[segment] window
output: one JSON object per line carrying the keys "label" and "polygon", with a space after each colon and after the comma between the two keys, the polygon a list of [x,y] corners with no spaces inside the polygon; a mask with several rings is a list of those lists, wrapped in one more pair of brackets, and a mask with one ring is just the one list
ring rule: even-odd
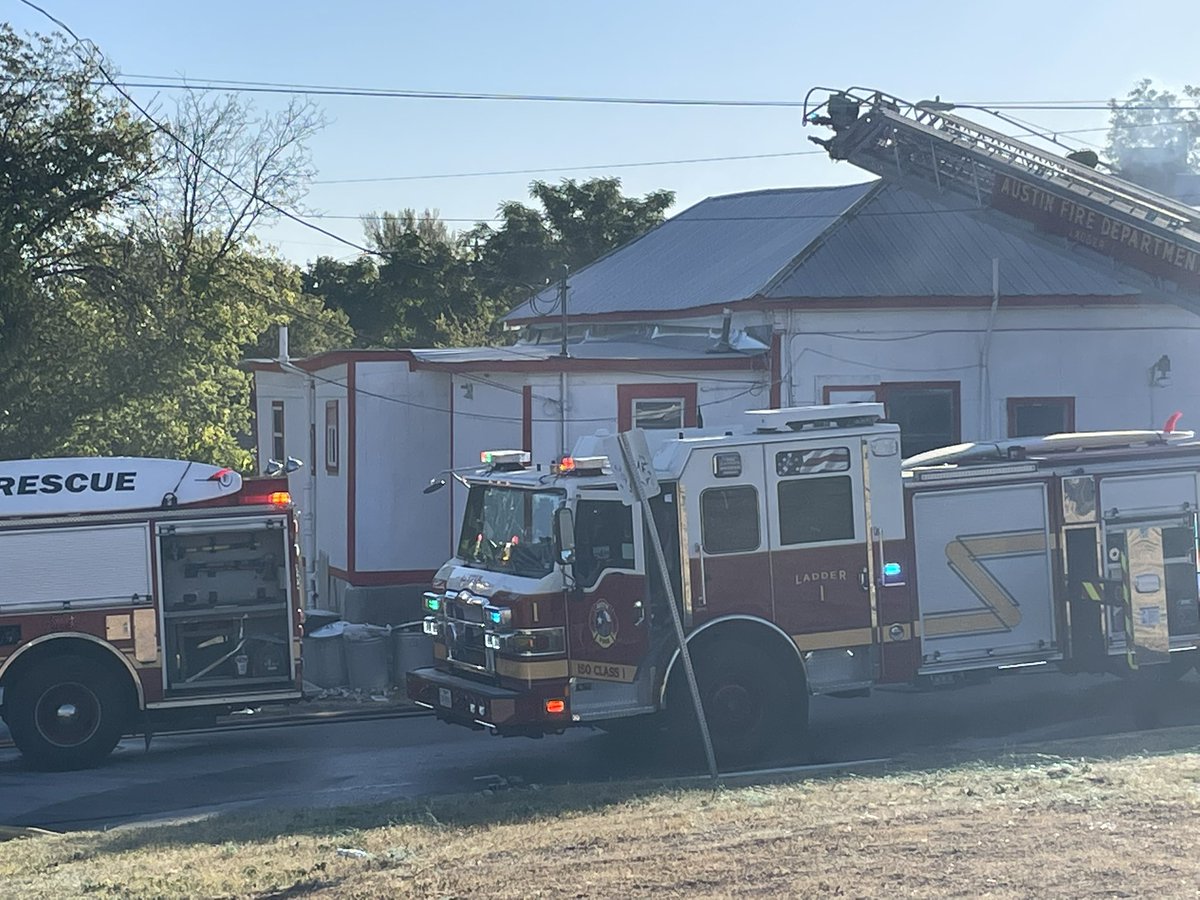
{"label": "window", "polygon": [[960,382],[886,382],[876,385],[826,385],[823,390],[823,403],[871,400],[884,403],[887,418],[901,427],[902,455],[906,457],[931,449],[955,444],[961,442],[960,409]]}
{"label": "window", "polygon": [[325,466],[328,474],[337,474],[339,470],[339,432],[338,401],[331,400],[326,402],[325,409]]}
{"label": "window", "polygon": [[1010,397],[1007,401],[1008,437],[1036,436],[1075,431],[1074,397]]}
{"label": "window", "polygon": [[612,568],[630,570],[635,569],[632,508],[616,501],[585,500],[580,500],[577,508],[575,529],[576,543],[573,572],[578,585],[586,587],[593,586],[603,571]]}
{"label": "window", "polygon": [[272,401],[271,405],[272,421],[272,446],[270,459],[284,461],[286,457],[284,405],[284,401]]}
{"label": "window", "polygon": [[697,426],[697,387],[695,383],[668,384],[646,384],[617,385],[618,417],[618,429],[622,432],[636,426],[645,429],[677,429]]}
{"label": "window", "polygon": [[648,429],[679,429],[684,427],[685,401],[681,398],[674,399],[633,399],[632,420],[633,427]]}
{"label": "window", "polygon": [[778,501],[781,544],[787,545],[854,539],[854,525],[852,485],[850,476],[781,480],[778,485]]}
{"label": "window", "polygon": [[760,542],[758,493],[753,486],[746,485],[708,489],[701,492],[700,501],[703,551],[710,554],[743,552],[756,550]]}

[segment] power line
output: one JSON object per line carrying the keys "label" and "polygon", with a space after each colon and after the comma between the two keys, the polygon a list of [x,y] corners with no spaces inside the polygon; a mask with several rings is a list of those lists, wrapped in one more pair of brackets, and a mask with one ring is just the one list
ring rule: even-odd
{"label": "power line", "polygon": [[311,184],[345,184],[394,182],[482,177],[550,173],[602,169],[616,169],[751,160],[817,155],[826,155],[824,150],[806,150],[769,153],[634,162],[534,168],[416,175],[314,180]]}
{"label": "power line", "polygon": [[[409,99],[566,103],[649,106],[804,109],[804,100],[715,98],[674,98],[607,95],[575,95],[540,93],[465,91],[448,91],[362,87],[212,78],[190,79],[184,76],[144,75],[126,74],[120,83],[126,87],[195,91],[214,90],[249,93],[305,94],[309,95]],[[963,101],[955,104],[961,108],[980,107],[1015,110],[1108,111],[1121,104],[1114,100],[1013,100]],[[1171,104],[1152,107],[1163,111],[1200,111],[1200,105]]]}
{"label": "power line", "polygon": [[[465,172],[335,179],[317,179],[310,183],[319,185],[338,184],[379,183],[536,174],[545,174],[578,171],[663,166],[701,163],[828,155],[825,150],[806,150],[802,151],[785,151],[756,154],[625,162],[606,164],[591,164],[503,170],[488,170]],[[1113,126],[1058,130],[1008,116],[1026,130],[1013,135],[1013,137],[1036,137],[1055,143],[1057,137],[1107,132]],[[1184,118],[1155,123],[1139,123],[1122,126],[1122,130],[1159,127],[1185,123]],[[488,217],[471,220],[480,222]]]}

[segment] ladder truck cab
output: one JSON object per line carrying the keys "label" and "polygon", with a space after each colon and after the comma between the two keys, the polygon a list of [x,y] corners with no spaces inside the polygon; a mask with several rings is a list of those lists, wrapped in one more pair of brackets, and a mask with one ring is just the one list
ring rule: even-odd
{"label": "ladder truck cab", "polygon": [[92,766],[109,754],[124,734],[151,732],[178,726],[211,723],[217,714],[254,704],[295,701],[302,696],[301,648],[302,593],[296,522],[285,477],[244,480],[232,469],[181,460],[134,458],[64,458],[0,462],[0,713],[29,765],[52,770]]}
{"label": "ladder truck cab", "polygon": [[784,736],[803,730],[810,694],[853,696],[880,684],[942,682],[1033,666],[1104,672],[1182,671],[1194,664],[1200,632],[1196,548],[1200,445],[1190,433],[1149,431],[1073,434],[946,448],[901,462],[899,427],[884,421],[881,404],[863,403],[750,412],[744,428],[650,433],[653,467],[661,487],[644,519],[641,504],[623,504],[607,457],[594,455],[600,439],[582,439],[573,456],[546,470],[518,451],[483,453],[483,468],[464,478],[469,490],[457,553],[436,575],[423,626],[434,642],[435,666],[408,673],[408,695],[443,719],[504,735],[557,733],[575,724],[617,728],[653,714],[690,738],[696,731],[663,576],[651,550],[650,528],[659,536],[719,763],[752,759]]}

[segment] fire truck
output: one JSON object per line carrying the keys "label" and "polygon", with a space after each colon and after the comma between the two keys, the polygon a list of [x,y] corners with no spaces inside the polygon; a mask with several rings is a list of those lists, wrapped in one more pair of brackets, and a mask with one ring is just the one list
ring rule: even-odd
{"label": "fire truck", "polygon": [[[852,405],[759,411],[745,427],[714,434],[687,431],[658,434],[651,466],[662,490],[645,508],[621,503],[613,468],[591,442],[551,470],[541,470],[516,451],[485,454],[485,467],[463,478],[470,490],[456,556],[440,570],[425,601],[437,665],[408,674],[408,695],[445,719],[502,734],[544,734],[582,723],[615,728],[650,717],[687,729],[691,700],[667,595],[675,596],[712,741],[722,762],[754,756],[780,737],[803,728],[810,694],[855,695],[880,684],[956,682],[1032,666],[1129,674],[1140,681],[1177,676],[1195,665],[1200,628],[1197,598],[1197,483],[1200,443],[1176,431],[1072,434],[948,448],[902,462],[898,432],[877,405]],[[879,91],[814,89],[805,100],[805,124],[831,128],[831,138],[812,138],[830,154],[913,190],[969,197],[991,224],[1020,234],[1022,240],[1070,247],[1158,300],[1200,312],[1200,211],[1097,169],[1094,154],[1058,156],[953,114],[949,102],[906,102]],[[666,569],[648,562],[647,537],[654,533],[665,550]]]}
{"label": "fire truck", "polygon": [[210,723],[218,713],[261,703],[295,701],[301,697],[301,583],[295,519],[285,477],[243,480],[234,470],[189,461],[139,458],[65,458],[0,462],[0,713],[27,762],[37,768],[68,769],[94,765],[110,753],[123,735],[169,729],[185,723]]}
{"label": "fire truck", "polygon": [[[437,665],[408,673],[408,695],[443,719],[502,734],[543,734],[585,724],[614,729],[647,715],[685,732],[695,728],[667,596],[676,596],[716,757],[724,763],[753,759],[783,737],[803,733],[810,694],[853,696],[881,684],[946,683],[1026,667],[1178,676],[1196,663],[1200,629],[1197,583],[1197,522],[1200,445],[1190,432],[1150,431],[1069,434],[946,448],[901,461],[899,428],[883,420],[882,404],[863,403],[752,411],[745,426],[721,431],[648,432],[660,493],[644,508],[622,502],[609,460],[586,437],[562,463],[545,471],[520,451],[485,452],[483,468],[465,477],[469,493],[456,557],[442,567],[424,602]],[[652,528],[664,549],[671,593],[649,550]]]}

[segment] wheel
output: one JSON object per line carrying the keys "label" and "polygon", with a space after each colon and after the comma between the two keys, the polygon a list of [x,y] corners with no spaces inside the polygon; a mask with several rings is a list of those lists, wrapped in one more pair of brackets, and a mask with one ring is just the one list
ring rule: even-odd
{"label": "wheel", "polygon": [[7,712],[12,739],[31,767],[47,770],[64,770],[91,767],[107,756],[119,741],[130,718],[132,707],[124,687],[106,666],[73,655],[44,660],[22,675],[8,690]]}
{"label": "wheel", "polygon": [[[698,687],[717,761],[720,767],[758,760],[781,746],[785,740],[800,736],[807,719],[807,695],[800,685],[793,685],[773,662],[771,656],[745,643],[732,641],[717,643],[713,641],[701,645],[692,652]],[[682,668],[672,676],[667,708],[677,740],[701,748],[692,702],[685,675]]]}

